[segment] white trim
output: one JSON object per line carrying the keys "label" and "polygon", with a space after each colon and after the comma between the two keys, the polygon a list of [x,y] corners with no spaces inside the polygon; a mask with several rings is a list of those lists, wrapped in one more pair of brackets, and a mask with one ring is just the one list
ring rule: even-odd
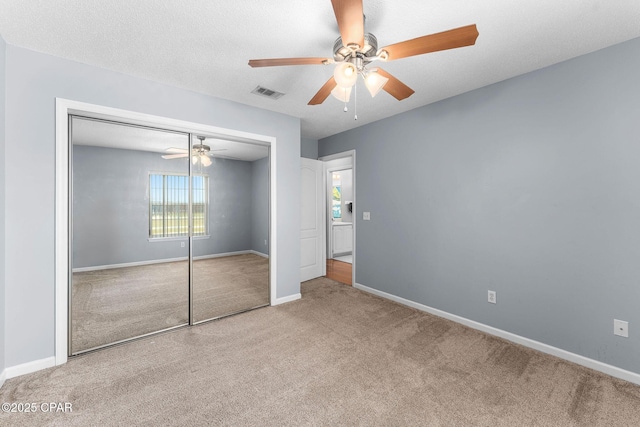
{"label": "white trim", "polygon": [[69,211],[68,201],[69,143],[68,115],[73,114],[153,126],[190,133],[201,133],[215,137],[236,141],[262,144],[270,147],[270,274],[270,300],[272,304],[276,301],[277,289],[277,244],[278,239],[277,228],[277,142],[275,137],[207,125],[114,108],[59,98],[56,98],[56,134],[55,234],[55,365],[64,364],[67,360],[68,320],[69,246],[69,229],[68,225]]}
{"label": "white trim", "polygon": [[69,269],[69,226],[68,222],[69,214],[69,166],[68,115],[71,105],[64,100],[56,99],[56,127],[55,131],[56,139],[55,193],[55,311],[55,345],[54,352],[56,366],[67,362],[68,325],[68,297]]}
{"label": "white trim", "polygon": [[353,287],[372,294],[455,322],[469,327],[507,340],[544,353],[554,356],[626,381],[640,385],[640,374],[626,370],[592,359],[537,341],[524,337],[490,326],[416,302],[381,291],[366,286],[355,282]]}
{"label": "white trim", "polygon": [[270,305],[274,306],[294,301],[300,299],[301,299],[301,293],[297,293],[297,294],[290,295],[285,297],[278,298]]}
{"label": "white trim", "polygon": [[355,157],[355,149],[351,150],[349,150],[342,152],[329,155],[320,157],[319,158],[318,160],[325,162],[337,159],[348,157]]}
{"label": "white trim", "polygon": [[6,379],[14,378],[23,375],[35,372],[41,370],[56,366],[56,358],[52,356],[47,358],[33,361],[10,367],[5,368]]}
{"label": "white trim", "polygon": [[1,389],[6,380],[6,369],[3,369],[1,373],[0,374],[0,387]]}
{"label": "white trim", "polygon": [[274,137],[270,147],[270,165],[269,170],[270,192],[270,215],[269,220],[270,224],[269,247],[270,259],[270,303],[273,305],[277,298],[277,277],[276,273],[277,267],[277,256],[276,243],[278,239],[277,228],[277,179],[277,157],[276,153],[277,145]]}

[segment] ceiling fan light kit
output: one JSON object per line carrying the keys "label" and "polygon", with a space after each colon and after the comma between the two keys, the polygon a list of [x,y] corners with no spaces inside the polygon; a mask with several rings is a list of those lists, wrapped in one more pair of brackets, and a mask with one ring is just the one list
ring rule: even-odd
{"label": "ceiling fan light kit", "polygon": [[340,86],[336,86],[331,92],[331,93],[334,97],[340,101],[345,103],[349,102],[350,97],[352,89],[353,88],[349,87],[345,88]]}
{"label": "ceiling fan light kit", "polygon": [[212,164],[212,160],[207,156],[206,155],[204,156],[198,156],[199,159],[201,163],[204,167],[207,167],[211,165]]}
{"label": "ceiling fan light kit", "polygon": [[378,73],[377,69],[369,71],[366,76],[364,80],[365,81],[365,85],[370,93],[372,97],[375,97],[379,92],[387,83],[390,80]]}
{"label": "ceiling fan light kit", "polygon": [[[212,163],[211,157],[213,157],[215,152],[226,151],[226,148],[211,150],[211,146],[203,144],[206,138],[205,136],[197,136],[200,142],[196,144],[193,144],[191,151],[191,163],[195,166],[199,166],[201,172],[202,172],[201,168],[210,166]],[[189,150],[184,148],[178,148],[172,147],[165,150],[172,154],[167,154],[160,156],[164,159],[172,159],[185,158],[189,157]],[[238,160],[236,158],[229,156],[223,156],[217,153],[215,156]]]}
{"label": "ceiling fan light kit", "polygon": [[344,88],[351,88],[356,83],[358,74],[358,69],[357,71],[356,66],[348,62],[344,62],[337,65],[334,70],[334,78],[338,86]]}
{"label": "ceiling fan light kit", "polygon": [[380,68],[369,70],[365,68],[373,61],[389,61],[439,51],[474,45],[479,34],[475,24],[408,40],[378,49],[378,40],[373,34],[364,32],[363,0],[331,0],[341,36],[334,43],[333,58],[286,58],[250,60],[249,65],[253,67],[292,65],[315,65],[337,63],[332,76],[308,103],[308,105],[319,105],[331,94],[342,102],[348,102],[352,87],[357,83],[358,75],[362,75],[365,85],[373,98],[382,89],[401,101],[415,93],[412,89]]}

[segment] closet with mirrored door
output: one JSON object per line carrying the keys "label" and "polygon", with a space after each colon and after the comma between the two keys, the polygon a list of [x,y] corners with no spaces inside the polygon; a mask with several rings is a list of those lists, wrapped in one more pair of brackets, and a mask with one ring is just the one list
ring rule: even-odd
{"label": "closet with mirrored door", "polygon": [[69,341],[68,355],[75,355],[156,333],[211,320],[269,305],[269,227],[270,217],[269,194],[269,145],[228,140],[210,136],[70,115],[70,226]]}

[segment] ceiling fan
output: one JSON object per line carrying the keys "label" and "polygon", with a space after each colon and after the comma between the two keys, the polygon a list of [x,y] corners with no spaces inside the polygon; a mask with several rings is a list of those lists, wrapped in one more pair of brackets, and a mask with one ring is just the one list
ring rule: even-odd
{"label": "ceiling fan", "polygon": [[[192,162],[194,165],[199,164],[206,167],[210,166],[212,162],[210,157],[222,157],[236,160],[240,160],[230,156],[218,155],[214,155],[214,152],[227,151],[227,149],[221,149],[211,150],[210,146],[204,144],[206,137],[202,136],[196,137],[200,140],[200,144],[194,144],[192,148]],[[165,150],[170,154],[161,155],[163,159],[170,159],[185,158],[189,156],[189,150],[184,148],[178,148],[172,147]]]}
{"label": "ceiling fan", "polygon": [[373,34],[364,32],[363,0],[331,0],[341,36],[334,43],[333,58],[317,57],[260,59],[249,60],[249,66],[254,67],[297,65],[325,65],[337,63],[334,74],[322,87],[309,102],[308,105],[317,105],[323,103],[330,94],[344,102],[348,102],[352,88],[356,82],[359,74],[363,77],[367,88],[373,97],[382,89],[401,101],[415,93],[412,89],[381,68],[366,69],[368,65],[374,61],[389,61],[439,51],[474,45],[479,34],[475,24],[404,41],[378,49],[377,40]]}

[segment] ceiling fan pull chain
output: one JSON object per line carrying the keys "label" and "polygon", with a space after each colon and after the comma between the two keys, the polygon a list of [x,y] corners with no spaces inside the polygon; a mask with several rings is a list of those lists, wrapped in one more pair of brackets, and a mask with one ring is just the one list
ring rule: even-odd
{"label": "ceiling fan pull chain", "polygon": [[357,82],[354,86],[354,120],[357,121]]}
{"label": "ceiling fan pull chain", "polygon": [[343,102],[345,103],[343,111],[346,112],[348,111],[347,103],[348,99],[347,94],[347,88],[344,88],[345,95],[344,98],[345,101]]}

